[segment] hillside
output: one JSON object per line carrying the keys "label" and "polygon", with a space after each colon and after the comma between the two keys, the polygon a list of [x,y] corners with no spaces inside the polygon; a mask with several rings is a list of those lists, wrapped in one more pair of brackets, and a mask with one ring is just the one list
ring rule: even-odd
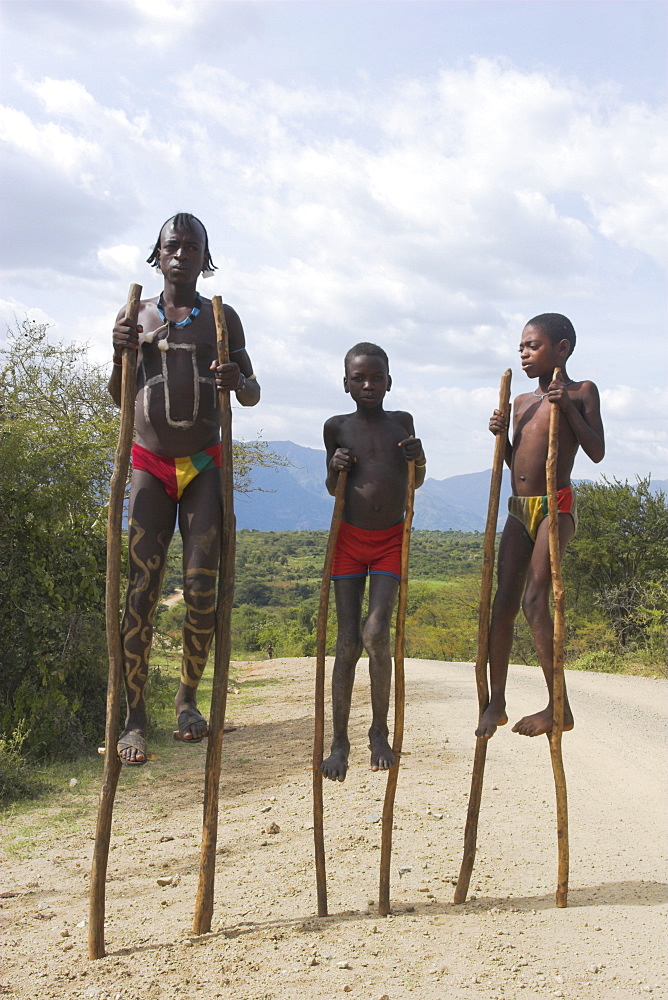
{"label": "hillside", "polygon": [[[328,529],[331,517],[332,501],[325,488],[325,451],[301,446],[289,441],[269,441],[269,450],[286,458],[290,464],[276,469],[257,468],[253,470],[253,481],[260,491],[236,498],[235,507],[238,528],[263,531]],[[438,479],[428,478],[416,494],[414,527],[418,529],[436,530],[485,531],[491,470]],[[509,471],[505,468],[501,493],[499,529],[503,526],[510,488]],[[668,491],[668,481],[656,480],[651,482],[653,491]]]}
{"label": "hillside", "polygon": [[[269,450],[286,457],[291,465],[274,469],[257,468],[253,470],[253,480],[260,491],[238,498],[235,503],[238,528],[266,531],[317,529],[329,528],[333,501],[325,489],[325,450],[308,448],[286,441],[269,441]],[[441,530],[484,531],[487,511],[490,470],[439,480],[428,478],[416,495],[414,526],[419,529]],[[502,490],[501,511],[505,510],[507,497],[510,492],[509,477],[506,469]]]}

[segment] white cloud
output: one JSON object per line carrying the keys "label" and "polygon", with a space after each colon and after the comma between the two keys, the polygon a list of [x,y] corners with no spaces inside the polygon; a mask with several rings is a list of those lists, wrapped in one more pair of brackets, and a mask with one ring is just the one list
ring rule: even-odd
{"label": "white cloud", "polygon": [[601,403],[602,411],[621,418],[630,417],[641,419],[657,419],[663,422],[668,412],[668,389],[649,385],[642,388],[622,384],[605,389],[601,393]]}
{"label": "white cloud", "polygon": [[[653,393],[635,387],[637,360],[622,325],[629,319],[646,329],[656,323],[652,302],[636,284],[638,270],[661,258],[665,164],[662,110],[625,101],[613,92],[518,69],[498,60],[480,60],[413,79],[360,80],[355,88],[249,79],[216,66],[212,47],[204,47],[193,65],[168,59],[158,80],[142,91],[114,78],[111,87],[68,75],[16,76],[22,97],[0,119],[14,198],[6,222],[6,241],[18,247],[9,274],[23,301],[46,302],[53,291],[77,305],[75,316],[59,312],[60,329],[92,336],[100,358],[108,357],[110,328],[130,280],[153,281],[144,262],[160,223],[175,210],[193,210],[207,225],[218,271],[202,294],[223,293],[240,311],[264,393],[262,406],[235,415],[244,430],[316,445],[324,418],[347,407],[340,385],[342,356],[354,342],[368,338],[387,347],[395,377],[392,404],[412,411],[440,476],[488,466],[493,443],[485,428],[499,391],[492,387],[513,358],[525,318],[544,310],[579,311],[575,325],[607,332],[579,345],[577,358],[616,368],[630,385],[603,391],[603,404],[610,417],[642,424]],[[177,46],[201,35],[207,5],[134,3],[132,31],[164,28],[159,44]],[[645,462],[645,444],[629,435],[627,452],[610,452],[620,463]],[[26,219],[40,238],[25,241]]]}
{"label": "white cloud", "polygon": [[140,270],[142,253],[138,246],[121,244],[120,245],[99,249],[97,253],[98,259],[103,266],[118,275],[129,279]]}
{"label": "white cloud", "polygon": [[101,156],[100,146],[82,136],[72,135],[55,124],[50,122],[44,125],[35,124],[24,112],[12,108],[0,107],[0,140],[15,151],[39,162],[48,162],[50,169],[57,168],[67,174],[74,180],[79,181],[82,177],[89,178],[91,168],[99,163]]}

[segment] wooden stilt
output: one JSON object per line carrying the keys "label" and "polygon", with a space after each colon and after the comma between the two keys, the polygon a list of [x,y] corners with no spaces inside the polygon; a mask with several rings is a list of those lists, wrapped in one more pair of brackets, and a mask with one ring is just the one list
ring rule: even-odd
{"label": "wooden stilt", "polygon": [[314,837],[318,916],[328,916],[324,842],[322,776],[320,765],[323,759],[324,731],[325,660],[328,610],[333,558],[344,506],[347,471],[343,470],[338,475],[333,511],[325,558],[321,585],[317,629],[316,671],[315,684],[315,720],[312,771],[313,797]]}
{"label": "wooden stilt", "polygon": [[394,671],[395,675],[395,712],[392,750],[395,756],[395,762],[388,774],[383,807],[381,845],[379,891],[379,913],[386,916],[390,911],[390,867],[392,843],[393,813],[403,739],[405,700],[404,662],[405,640],[405,620],[406,612],[411,529],[414,509],[415,477],[415,463],[411,460],[408,464],[408,483],[406,512],[402,542],[401,559],[401,576],[396,616]]}
{"label": "wooden stilt", "polygon": [[[557,499],[557,473],[560,409],[558,405],[551,404],[548,453],[546,466],[549,530],[549,546],[554,605],[553,662],[553,727],[548,736],[555,785],[556,799],[558,854],[558,876],[556,894],[556,906],[562,908],[567,906],[569,867],[569,849],[567,792],[561,745],[564,717],[564,630],[565,596],[562,578]],[[561,369],[555,368],[552,381],[561,380]]]}
{"label": "wooden stilt", "polygon": [[[205,772],[203,823],[198,885],[193,926],[195,935],[210,932],[213,913],[220,773],[231,647],[231,615],[234,593],[236,527],[233,492],[233,459],[230,393],[225,389],[219,393],[222,458],[221,472],[222,484],[222,521],[216,614],[214,671]],[[221,296],[214,296],[212,302],[217,334],[218,364],[229,363],[228,335]]]}
{"label": "wooden stilt", "polygon": [[[120,424],[110,488],[107,531],[106,604],[106,629],[109,665],[106,712],[104,773],[100,796],[90,881],[88,947],[89,958],[96,959],[105,956],[104,932],[106,876],[114,800],[119,776],[122,765],[116,751],[119,729],[120,698],[123,675],[123,654],[119,620],[122,516],[134,424],[134,411],[136,388],[136,351],[126,347],[122,353],[122,368]],[[125,314],[130,321],[137,322],[142,286],[131,284]]]}
{"label": "wooden stilt", "polygon": [[[482,574],[479,607],[477,653],[475,669],[479,712],[479,722],[489,703],[487,675],[491,595],[494,569],[496,531],[506,443],[506,435],[498,434],[495,439],[494,457],[490,487],[487,519],[484,540]],[[488,739],[477,738],[475,750],[464,842],[464,851],[454,898],[454,903],[461,903],[466,900],[476,852],[478,820],[481,802]],[[508,368],[501,379],[498,408],[509,421],[510,399],[511,372]]]}

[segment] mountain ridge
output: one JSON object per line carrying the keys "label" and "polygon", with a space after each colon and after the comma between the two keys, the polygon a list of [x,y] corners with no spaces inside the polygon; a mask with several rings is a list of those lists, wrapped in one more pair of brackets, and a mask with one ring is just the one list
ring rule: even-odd
{"label": "mountain ridge", "polygon": [[[287,459],[290,464],[273,468],[254,467],[252,471],[254,492],[235,497],[235,510],[238,529],[265,531],[320,530],[329,528],[332,511],[332,499],[325,489],[325,450],[306,447],[290,441],[267,441],[268,450]],[[414,524],[415,529],[473,531],[484,532],[487,514],[491,469],[453,476],[440,480],[428,478],[416,493]],[[510,485],[509,470],[504,468],[500,499],[498,529],[505,521]],[[668,491],[668,481],[653,480],[652,489]]]}

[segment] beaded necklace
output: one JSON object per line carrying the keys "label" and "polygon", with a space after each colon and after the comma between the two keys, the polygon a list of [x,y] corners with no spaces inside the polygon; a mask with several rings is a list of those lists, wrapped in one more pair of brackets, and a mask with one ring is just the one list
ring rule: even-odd
{"label": "beaded necklace", "polygon": [[[532,394],[537,397],[541,402],[549,393],[549,391],[542,394],[538,393],[535,389]],[[574,380],[569,380],[565,384],[566,387],[572,384]]]}
{"label": "beaded necklace", "polygon": [[202,301],[199,293],[197,291],[196,296],[195,304],[189,315],[183,320],[179,322],[174,322],[166,319],[164,308],[163,293],[160,294],[156,307],[160,316],[163,321],[162,325],[155,330],[146,334],[144,340],[148,343],[152,343],[157,335],[166,329],[165,337],[157,341],[157,345],[160,350],[164,352],[168,351],[168,343],[170,323],[176,328],[183,328],[190,324],[200,313]]}
{"label": "beaded necklace", "polygon": [[183,320],[179,322],[167,321],[164,310],[163,294],[161,291],[156,307],[163,322],[169,326],[170,322],[176,328],[182,328],[190,324],[194,318],[198,316],[201,310],[201,305],[202,301],[200,295],[197,291],[196,296],[195,304],[189,315]]}

